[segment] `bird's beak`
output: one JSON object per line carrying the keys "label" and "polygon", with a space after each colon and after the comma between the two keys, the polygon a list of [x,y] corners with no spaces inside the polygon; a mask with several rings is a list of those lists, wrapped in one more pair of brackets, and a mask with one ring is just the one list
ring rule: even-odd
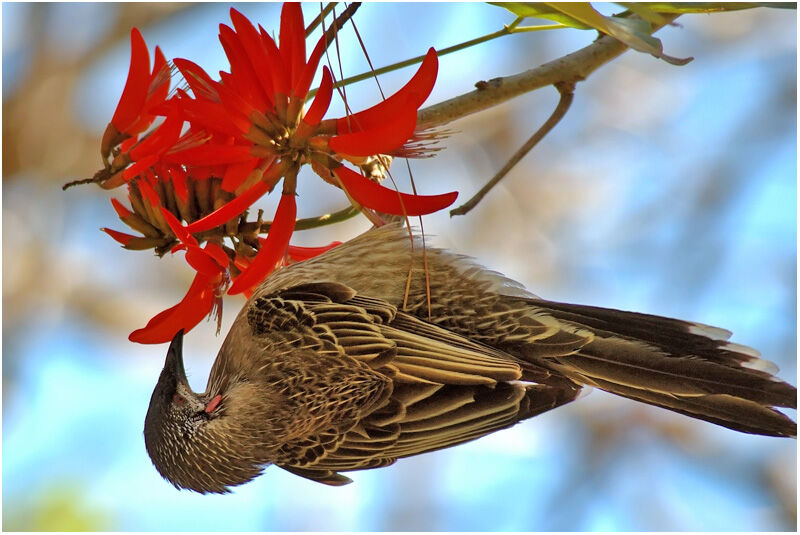
{"label": "bird's beak", "polygon": [[164,367],[164,370],[169,372],[174,375],[178,383],[188,384],[188,381],[185,372],[182,355],[182,345],[184,332],[182,328],[173,338],[169,347]]}

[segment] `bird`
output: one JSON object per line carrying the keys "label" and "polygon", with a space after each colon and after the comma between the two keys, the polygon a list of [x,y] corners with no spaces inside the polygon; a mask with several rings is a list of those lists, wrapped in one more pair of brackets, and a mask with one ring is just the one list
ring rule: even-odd
{"label": "bird", "polygon": [[336,486],[352,482],[342,472],[384,467],[399,459],[458,445],[506,428],[577,399],[588,386],[745,433],[779,437],[796,437],[797,424],[778,408],[796,408],[797,388],[776,378],[777,367],[749,347],[729,342],[730,331],[706,325],[646,314],[550,301],[535,296],[518,283],[462,255],[429,247],[400,223],[390,223],[370,230],[314,258],[274,271],[256,288],[235,319],[216,357],[204,393],[194,393],[187,382],[182,353],[183,330],[174,336],[148,407],[144,428],[145,447],[157,471],[177,488],[206,493],[224,493],[257,477],[271,464],[315,482]]}

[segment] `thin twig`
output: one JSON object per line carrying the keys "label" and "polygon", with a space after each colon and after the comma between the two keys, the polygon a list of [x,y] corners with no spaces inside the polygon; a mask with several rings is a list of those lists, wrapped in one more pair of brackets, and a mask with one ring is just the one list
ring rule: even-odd
{"label": "thin twig", "polygon": [[464,215],[477,205],[483,198],[523,157],[557,125],[567,112],[573,100],[574,94],[575,82],[561,82],[555,85],[560,94],[560,99],[554,111],[543,125],[522,145],[497,174],[482,187],[469,201],[450,211],[450,216]]}
{"label": "thin twig", "polygon": [[[527,32],[566,28],[564,24],[554,24],[524,27],[517,27],[518,23],[523,19],[521,17],[516,19],[510,24],[499,30],[437,51],[439,57],[488,41],[504,36]],[[377,69],[373,69],[341,80],[335,83],[333,87],[338,87],[348,85],[365,80],[369,78],[397,70],[405,67],[414,65],[422,62],[426,56],[420,55],[406,60],[388,65]],[[309,92],[309,98],[313,97],[318,89],[314,89]]]}
{"label": "thin twig", "polygon": [[330,2],[322,9],[321,9],[320,13],[308,26],[305,31],[306,39],[310,35],[328,14],[332,11],[335,6],[336,2]]}
{"label": "thin twig", "polygon": [[[351,218],[361,213],[359,208],[349,206],[341,210],[335,212],[309,218],[297,219],[295,227],[295,231],[307,230],[341,222]],[[274,221],[263,222],[255,221],[249,222],[241,222],[236,227],[236,235],[262,234],[268,233]],[[206,240],[221,239],[229,234],[218,227],[210,230],[194,234],[195,238],[199,240]]]}
{"label": "thin twig", "polygon": [[[347,100],[346,92],[346,88],[335,85],[336,77],[333,73],[334,71],[332,66],[328,49],[331,43],[330,39],[332,38],[336,45],[337,58],[339,69],[339,76],[343,78],[343,69],[341,61],[341,55],[339,52],[338,30],[339,16],[334,21],[332,26],[326,30],[324,24],[324,20],[322,21],[324,34],[326,39],[325,57],[334,82],[334,88],[336,88],[345,106],[345,113],[348,120],[348,127],[351,113]],[[345,12],[351,7],[349,5]],[[310,100],[311,95],[307,96]],[[335,14],[335,10],[332,12]]]}
{"label": "thin twig", "polygon": [[99,180],[95,177],[92,178],[80,179],[68,182],[62,185],[62,192],[74,186],[86,184],[97,183]]}
{"label": "thin twig", "polygon": [[353,21],[352,27],[361,48],[368,63],[370,71],[372,74],[381,95],[382,100],[386,99],[381,87],[380,82],[376,73],[370,57],[363,41],[357,28],[357,25]]}
{"label": "thin twig", "polygon": [[[419,223],[422,245],[422,256],[425,279],[426,295],[426,301],[428,316],[428,321],[432,321],[432,308],[430,280],[430,272],[428,262],[427,251],[424,226],[423,222],[423,218],[420,214],[419,219]],[[407,169],[411,180],[412,191],[414,195],[417,195],[417,191],[413,179],[410,163],[408,158],[405,159]],[[412,248],[413,246],[413,238],[412,240]]]}
{"label": "thin twig", "polygon": [[344,25],[355,13],[362,3],[359,2],[353,2],[334,20],[330,27],[324,31],[325,45],[326,49],[334,40],[334,38],[338,32]]}
{"label": "thin twig", "polygon": [[[617,57],[628,49],[625,44],[612,37],[604,35],[591,44],[577,51],[555,60],[521,73],[476,84],[476,90],[420,110],[418,116],[418,126],[427,128],[438,126],[497,105],[527,92],[561,82],[578,82],[585,79],[598,68]],[[676,19],[681,14],[664,14],[665,25]],[[664,25],[653,25],[653,33]]]}
{"label": "thin twig", "polygon": [[[309,218],[297,219],[295,227],[295,231],[306,230],[340,222],[351,218],[360,213],[360,209],[352,206],[349,206],[341,210],[319,216]],[[273,222],[263,222],[260,227],[259,233],[264,233],[268,232]]]}

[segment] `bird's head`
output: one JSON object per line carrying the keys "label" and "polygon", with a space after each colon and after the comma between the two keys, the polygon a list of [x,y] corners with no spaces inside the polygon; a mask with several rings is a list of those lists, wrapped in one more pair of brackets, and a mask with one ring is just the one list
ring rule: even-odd
{"label": "bird's head", "polygon": [[252,448],[235,429],[236,417],[228,409],[225,396],[218,394],[196,394],[191,390],[185,373],[182,354],[183,330],[173,338],[167,353],[166,360],[152,395],[145,421],[144,434],[146,449],[153,463],[160,474],[177,488],[186,488],[203,493],[223,493],[229,491],[228,487],[245,483],[260,474],[263,469],[251,454]]}

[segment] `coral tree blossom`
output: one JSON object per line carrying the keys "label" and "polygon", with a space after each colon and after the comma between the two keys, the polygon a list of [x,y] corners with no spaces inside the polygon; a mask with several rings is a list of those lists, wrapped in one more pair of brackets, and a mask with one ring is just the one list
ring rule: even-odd
{"label": "coral tree blossom", "polygon": [[[141,234],[134,235],[102,229],[128,249],[154,249],[157,254],[182,251],[196,275],[183,301],[153,317],[146,326],[131,333],[130,340],[142,343],[168,342],[179,329],[188,331],[216,308],[219,322],[222,294],[249,294],[271,271],[282,264],[307,259],[334,246],[304,248],[288,245],[296,223],[296,185],[299,168],[306,164],[328,182],[344,190],[354,207],[397,215],[421,215],[441,209],[455,202],[456,192],[429,196],[405,194],[385,187],[363,175],[360,168],[376,155],[405,155],[417,127],[417,111],[433,89],[438,67],[437,53],[431,48],[415,75],[398,92],[369,109],[337,119],[324,119],[333,95],[333,79],[327,67],[323,67],[321,83],[309,106],[305,107],[310,87],[328,43],[324,34],[308,55],[301,4],[287,2],[282,9],[278,44],[261,26],[255,27],[243,14],[231,8],[232,27],[220,23],[219,38],[230,64],[230,72],[220,72],[217,80],[189,59],[175,58],[169,64],[158,47],[152,65],[145,41],[137,28],[131,31],[131,64],[121,99],[103,137],[100,151],[106,166],[94,177],[105,189],[127,186],[130,209],[113,198],[111,203],[122,221]],[[245,220],[251,204],[281,184],[279,205],[271,223]],[[179,74],[186,83],[170,92],[170,74]],[[164,119],[152,129],[156,117]]]}

